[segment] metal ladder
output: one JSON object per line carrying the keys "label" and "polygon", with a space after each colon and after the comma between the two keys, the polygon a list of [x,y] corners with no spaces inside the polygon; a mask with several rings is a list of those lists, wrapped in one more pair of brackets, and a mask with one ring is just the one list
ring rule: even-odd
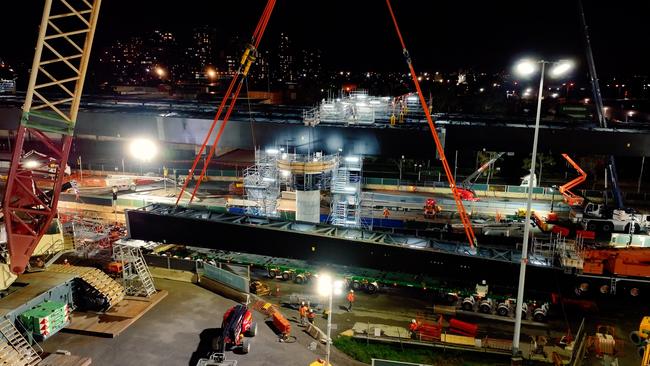
{"label": "metal ladder", "polygon": [[146,296],[149,297],[157,292],[153,281],[152,276],[145,262],[141,252],[138,248],[137,251],[134,260],[134,265],[139,278],[143,286],[143,289]]}
{"label": "metal ladder", "polygon": [[0,332],[4,338],[4,340],[0,342],[0,363],[5,363],[9,365],[15,365],[34,366],[41,362],[41,358],[28,342],[9,319],[5,318],[0,322]]}

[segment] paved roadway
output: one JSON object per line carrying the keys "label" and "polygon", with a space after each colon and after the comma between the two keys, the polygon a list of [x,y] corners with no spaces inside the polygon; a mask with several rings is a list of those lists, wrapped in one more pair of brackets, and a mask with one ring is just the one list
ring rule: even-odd
{"label": "paved roadway", "polygon": [[[205,356],[211,346],[211,339],[218,334],[223,312],[236,303],[219,296],[194,284],[156,279],[157,287],[169,291],[169,295],[119,336],[113,339],[62,333],[57,334],[44,342],[42,346],[46,352],[54,352],[60,349],[65,349],[76,355],[91,357],[93,365],[102,366],[182,365],[195,366],[198,359]],[[294,332],[300,340],[295,343],[279,343],[276,335],[265,323],[262,315],[254,311],[254,318],[258,323],[258,335],[252,339],[250,355],[243,355],[227,352],[227,359],[236,359],[241,366],[307,365],[325,354],[322,345],[314,352],[308,350],[306,346],[310,338],[296,327]],[[333,361],[337,366],[357,366],[363,365],[336,351]]]}

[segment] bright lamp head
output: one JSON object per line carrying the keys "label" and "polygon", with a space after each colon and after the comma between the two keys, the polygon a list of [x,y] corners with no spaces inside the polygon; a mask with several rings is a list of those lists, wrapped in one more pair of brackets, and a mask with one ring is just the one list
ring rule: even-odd
{"label": "bright lamp head", "polygon": [[573,69],[574,65],[573,61],[567,60],[561,60],[554,64],[550,71],[550,75],[553,77],[557,78],[567,74],[567,73]]}
{"label": "bright lamp head", "polygon": [[149,161],[153,159],[157,155],[158,149],[157,145],[151,140],[142,138],[138,138],[130,142],[129,148],[131,155],[135,158],[144,161]]}
{"label": "bright lamp head", "polygon": [[514,70],[515,74],[522,77],[527,77],[535,73],[538,69],[538,62],[529,59],[525,59],[520,61],[515,65]]}

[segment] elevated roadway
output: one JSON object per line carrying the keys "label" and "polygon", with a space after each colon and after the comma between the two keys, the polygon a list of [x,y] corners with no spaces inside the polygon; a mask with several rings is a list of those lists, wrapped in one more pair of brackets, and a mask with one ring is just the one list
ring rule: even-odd
{"label": "elevated roadway", "polygon": [[[330,153],[343,149],[347,153],[381,156],[393,156],[430,157],[436,154],[424,117],[414,113],[402,125],[392,126],[386,121],[378,121],[371,125],[320,124],[315,127],[305,126],[302,121],[302,111],[310,108],[297,106],[272,106],[255,104],[250,112],[243,102],[233,116],[221,140],[220,147],[224,149],[239,148],[250,149],[254,146],[294,146],[298,152],[319,151]],[[175,100],[151,100],[97,97],[84,97],[76,131],[77,138],[99,141],[118,141],[135,137],[148,136],[167,143],[199,145],[207,132],[217,104]],[[618,156],[639,156],[650,155],[650,129],[642,125],[621,125],[611,128],[600,128],[590,121],[543,120],[540,129],[540,150],[578,154],[614,154]],[[435,118],[439,127],[445,130],[446,151],[486,149],[496,151],[528,152],[534,126],[533,120],[528,118],[502,118],[482,116],[436,114]],[[0,97],[0,128],[11,132],[17,126],[22,98],[16,97]]]}

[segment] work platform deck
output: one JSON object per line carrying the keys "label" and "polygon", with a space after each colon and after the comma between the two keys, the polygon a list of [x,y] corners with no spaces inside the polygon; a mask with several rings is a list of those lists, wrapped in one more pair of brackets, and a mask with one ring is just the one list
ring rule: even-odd
{"label": "work platform deck", "polygon": [[62,330],[64,332],[108,338],[114,338],[120,334],[168,295],[167,291],[163,290],[158,292],[149,298],[128,296],[105,313],[100,314],[89,312],[73,312],[71,318],[71,324]]}

